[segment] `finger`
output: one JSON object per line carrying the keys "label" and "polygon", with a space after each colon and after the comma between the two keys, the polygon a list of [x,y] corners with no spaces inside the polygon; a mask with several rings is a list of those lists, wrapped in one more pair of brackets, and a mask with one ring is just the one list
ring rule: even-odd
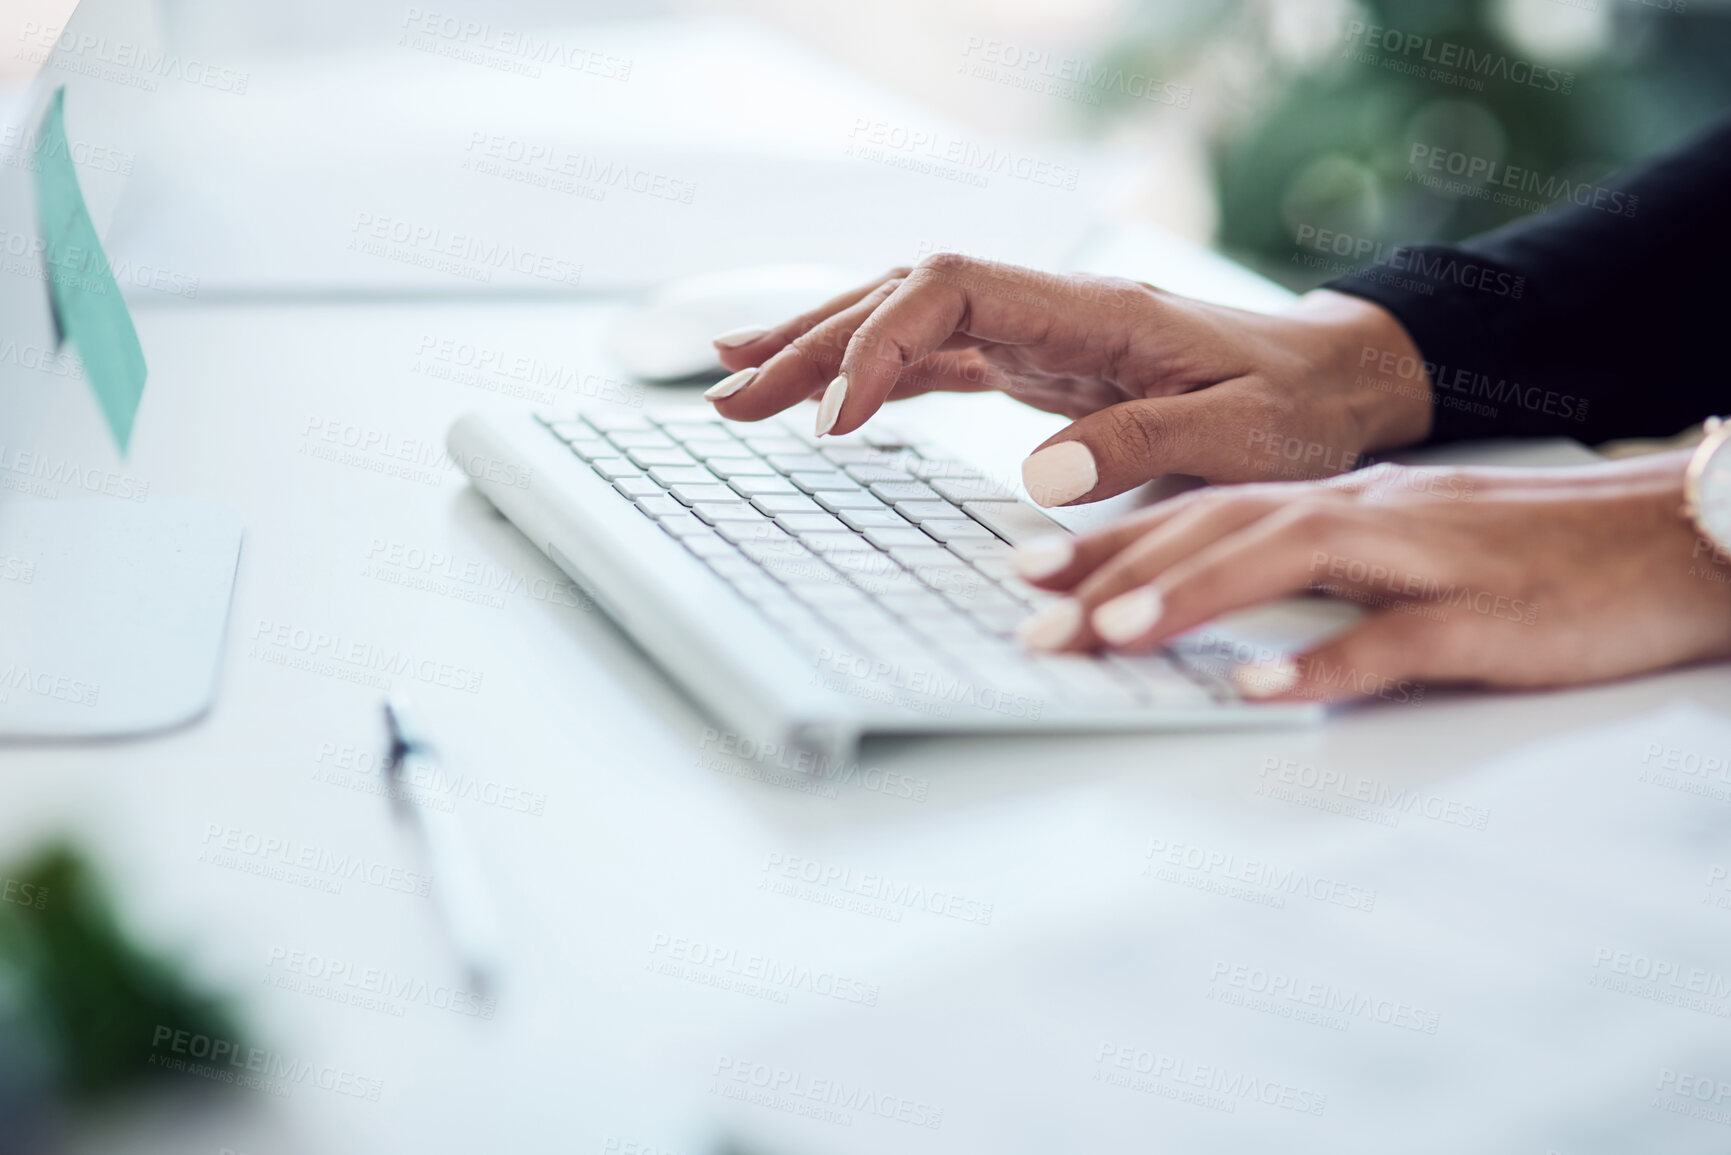
{"label": "finger", "polygon": [[1059,277],[1029,269],[940,252],[922,260],[904,279],[900,288],[853,333],[839,372],[832,432],[847,433],[864,424],[890,394],[904,371],[934,352],[978,343],[1092,350],[1091,362],[1102,361],[1098,347],[1126,329],[1125,293],[1112,282],[1078,277]]}
{"label": "finger", "polygon": [[1375,613],[1355,627],[1302,655],[1237,668],[1233,681],[1243,696],[1260,700],[1330,702],[1374,697],[1409,704],[1421,702],[1427,689],[1424,679],[1448,677],[1445,652],[1452,647],[1451,626],[1392,610]]}
{"label": "finger", "polygon": [[725,419],[754,422],[772,416],[826,389],[837,378],[845,348],[856,330],[903,282],[891,280],[878,285],[854,303],[796,335],[754,371],[747,368],[705,394]]}
{"label": "finger", "polygon": [[1081,418],[1036,449],[1023,463],[1024,484],[1033,500],[1047,507],[1100,500],[1126,491],[1157,476],[1170,473],[1190,474],[1214,481],[1252,480],[1256,475],[1243,447],[1242,430],[1266,427],[1268,403],[1244,377],[1176,396],[1124,401]]}
{"label": "finger", "polygon": [[900,267],[831,299],[815,308],[788,320],[766,328],[754,326],[718,335],[713,342],[723,366],[732,371],[760,365],[794,339],[831,317],[852,307],[887,281],[901,279],[910,271],[907,267]]}
{"label": "finger", "polygon": [[1048,590],[1069,590],[1086,581],[1100,583],[1102,601],[1156,576],[1170,562],[1231,531],[1243,527],[1291,498],[1285,486],[1245,486],[1228,489],[1206,488],[1182,494],[1130,516],[1099,531],[1075,536],[1057,535],[1030,542],[1010,556],[1010,564],[1024,580]]}
{"label": "finger", "polygon": [[1414,558],[1423,548],[1409,543],[1398,529],[1377,520],[1378,512],[1312,496],[1287,504],[1259,520],[1225,536],[1171,566],[1150,582],[1101,603],[1074,596],[1051,604],[1023,625],[1022,638],[1031,648],[1056,650],[1084,648],[1102,640],[1116,650],[1141,651],[1220,615],[1305,589],[1312,578],[1312,556],[1317,552],[1347,554],[1373,563],[1415,565]]}

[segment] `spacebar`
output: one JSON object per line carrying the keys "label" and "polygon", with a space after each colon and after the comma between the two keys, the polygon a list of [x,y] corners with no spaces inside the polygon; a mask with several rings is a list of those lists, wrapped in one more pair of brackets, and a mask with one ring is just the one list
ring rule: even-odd
{"label": "spacebar", "polygon": [[1068,533],[1067,528],[1026,503],[1018,501],[982,501],[964,501],[960,508],[1000,537],[1015,545],[1043,536]]}

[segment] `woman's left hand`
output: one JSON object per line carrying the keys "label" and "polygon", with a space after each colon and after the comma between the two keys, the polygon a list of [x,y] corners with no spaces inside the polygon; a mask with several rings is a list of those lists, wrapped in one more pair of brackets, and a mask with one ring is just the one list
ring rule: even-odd
{"label": "woman's left hand", "polygon": [[1024,623],[1023,641],[1039,650],[1147,650],[1222,614],[1307,590],[1319,590],[1372,609],[1358,625],[1294,660],[1240,672],[1241,689],[1256,698],[1327,700],[1361,696],[1394,682],[1457,682],[1532,687],[1605,680],[1686,662],[1731,656],[1731,559],[1702,538],[1682,513],[1685,453],[1580,469],[1532,471],[1374,467],[1327,481],[1237,486],[1196,491],[1158,505],[1095,534],[1032,543],[1015,555],[1016,568],[1037,587],[1069,594]]}

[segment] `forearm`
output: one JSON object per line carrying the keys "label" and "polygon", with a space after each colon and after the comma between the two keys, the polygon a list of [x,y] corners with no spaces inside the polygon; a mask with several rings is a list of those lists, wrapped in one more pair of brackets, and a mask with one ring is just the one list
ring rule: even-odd
{"label": "forearm", "polygon": [[1375,302],[1397,319],[1421,352],[1434,415],[1429,436],[1433,441],[1502,436],[1569,436],[1592,443],[1618,437],[1670,435],[1709,414],[1731,408],[1712,301],[1719,278],[1731,269],[1731,222],[1723,208],[1731,194],[1731,121],[1678,151],[1559,207],[1458,246],[1429,246],[1400,250],[1386,261],[1335,282],[1329,288]]}

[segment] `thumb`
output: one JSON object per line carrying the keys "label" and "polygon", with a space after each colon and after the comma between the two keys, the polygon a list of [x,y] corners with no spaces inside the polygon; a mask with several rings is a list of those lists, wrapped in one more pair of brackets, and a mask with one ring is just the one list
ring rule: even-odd
{"label": "thumb", "polygon": [[1131,400],[1106,407],[1078,420],[1037,448],[1022,464],[1024,484],[1034,501],[1046,507],[1096,501],[1121,493],[1169,472],[1198,476],[1211,481],[1241,480],[1257,476],[1247,461],[1246,444],[1249,431],[1266,427],[1269,407],[1244,378],[1174,396]]}

